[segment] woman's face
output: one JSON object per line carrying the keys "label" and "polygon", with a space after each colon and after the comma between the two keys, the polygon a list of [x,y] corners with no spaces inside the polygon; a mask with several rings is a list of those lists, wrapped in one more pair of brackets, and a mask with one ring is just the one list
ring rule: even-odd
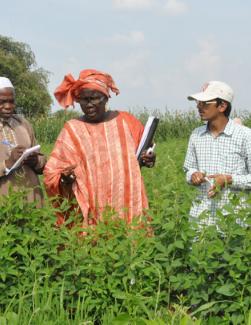
{"label": "woman's face", "polygon": [[82,89],[77,99],[77,101],[80,105],[82,110],[85,115],[86,120],[89,122],[101,122],[104,121],[106,109],[105,111],[105,106],[108,100],[108,98],[102,93],[98,91],[94,90],[86,89]]}

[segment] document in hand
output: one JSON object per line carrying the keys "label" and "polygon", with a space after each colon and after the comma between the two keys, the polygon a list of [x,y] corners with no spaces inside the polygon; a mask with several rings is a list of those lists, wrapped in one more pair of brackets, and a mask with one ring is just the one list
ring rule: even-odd
{"label": "document in hand", "polygon": [[159,119],[153,116],[149,116],[149,117],[145,126],[144,131],[141,138],[136,154],[137,159],[139,160],[139,158],[142,152],[147,149],[152,145],[154,135],[158,125]]}
{"label": "document in hand", "polygon": [[25,150],[19,159],[15,162],[11,168],[7,170],[6,175],[7,175],[13,171],[13,170],[17,169],[26,158],[30,155],[35,152],[38,152],[40,149],[40,145],[35,145],[37,146],[34,146]]}

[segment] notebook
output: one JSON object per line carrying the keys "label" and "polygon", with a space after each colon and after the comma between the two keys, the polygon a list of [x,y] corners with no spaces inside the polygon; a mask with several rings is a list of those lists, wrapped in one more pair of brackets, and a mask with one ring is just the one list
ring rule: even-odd
{"label": "notebook", "polygon": [[13,170],[17,169],[26,158],[30,155],[35,152],[38,152],[40,148],[40,145],[36,145],[36,146],[26,149],[21,156],[13,165],[10,169],[7,169],[5,174],[7,175],[13,171]]}
{"label": "notebook", "polygon": [[149,116],[149,117],[147,121],[138,147],[136,154],[138,161],[141,154],[144,150],[146,150],[152,145],[155,132],[157,128],[159,121],[159,119],[153,116]]}

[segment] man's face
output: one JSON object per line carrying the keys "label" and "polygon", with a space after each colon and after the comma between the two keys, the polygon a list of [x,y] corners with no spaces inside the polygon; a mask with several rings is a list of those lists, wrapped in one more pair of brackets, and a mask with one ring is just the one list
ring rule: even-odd
{"label": "man's face", "polygon": [[80,105],[82,110],[85,115],[86,120],[89,122],[102,122],[105,116],[105,106],[108,100],[106,96],[100,92],[98,91],[87,89],[83,89],[80,93],[78,97],[77,101]]}
{"label": "man's face", "polygon": [[15,96],[13,88],[2,88],[4,89],[0,89],[0,117],[8,119],[14,112],[15,106]]}
{"label": "man's face", "polygon": [[215,119],[222,113],[220,109],[219,110],[220,106],[217,106],[217,102],[216,100],[213,100],[204,102],[200,101],[196,101],[199,114],[202,121],[211,121]]}

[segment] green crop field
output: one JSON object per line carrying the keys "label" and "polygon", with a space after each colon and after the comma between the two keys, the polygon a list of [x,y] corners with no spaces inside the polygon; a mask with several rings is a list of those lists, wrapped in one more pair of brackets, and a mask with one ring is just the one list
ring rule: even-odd
{"label": "green crop field", "polygon": [[[104,214],[104,220],[83,237],[77,223],[82,218],[73,212],[68,222],[75,221],[76,226],[70,229],[66,225],[58,229],[54,226],[57,209],[66,210],[69,204],[65,201],[60,208],[53,208],[51,200],[46,200],[44,208],[38,209],[24,201],[24,193],[12,193],[7,197],[0,197],[0,325],[57,325],[71,324],[82,325],[86,324],[124,325],[128,324],[149,325],[196,325],[200,324],[213,325],[242,324],[251,325],[251,212],[248,208],[240,210],[237,216],[234,209],[241,197],[233,196],[227,209],[229,213],[227,220],[219,211],[217,227],[211,226],[198,230],[197,226],[190,223],[188,217],[191,202],[196,193],[195,189],[186,184],[182,168],[189,134],[194,127],[200,123],[193,114],[180,114],[172,115],[168,113],[162,117],[156,139],[156,147],[157,159],[155,168],[142,170],[149,198],[151,222],[145,220],[142,228],[127,226],[122,220],[113,220],[111,213]],[[61,116],[33,121],[38,140],[42,145],[43,152],[50,153],[57,135],[63,123],[69,116],[61,114]],[[235,222],[236,218],[243,219],[248,226],[244,227]],[[142,114],[141,117],[144,121],[146,116]]]}

